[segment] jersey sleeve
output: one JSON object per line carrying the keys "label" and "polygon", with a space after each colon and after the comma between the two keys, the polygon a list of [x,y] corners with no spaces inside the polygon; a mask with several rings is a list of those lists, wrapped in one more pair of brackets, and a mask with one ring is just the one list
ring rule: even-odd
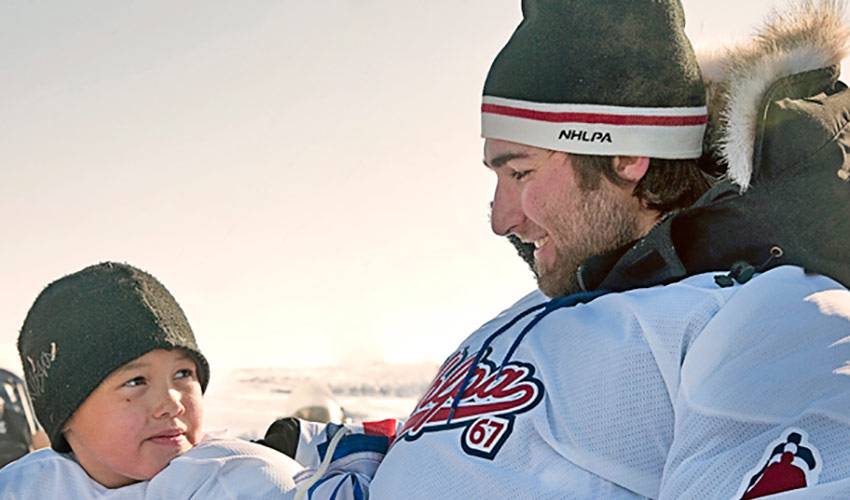
{"label": "jersey sleeve", "polygon": [[784,267],[759,275],[739,290],[701,332],[688,351],[682,365],[681,384],[674,403],[676,417],[673,442],[664,469],[660,498],[751,499],[782,493],[774,498],[850,498],[850,419],[850,292],[831,280],[820,276],[807,275],[799,268]]}
{"label": "jersey sleeve", "polygon": [[295,477],[298,490],[305,492],[304,498],[314,500],[360,500],[369,498],[369,487],[376,471],[400,427],[400,423],[393,418],[383,421],[341,425],[332,423],[326,424],[317,424],[305,421],[301,421],[301,435],[296,453],[296,459],[307,468]]}

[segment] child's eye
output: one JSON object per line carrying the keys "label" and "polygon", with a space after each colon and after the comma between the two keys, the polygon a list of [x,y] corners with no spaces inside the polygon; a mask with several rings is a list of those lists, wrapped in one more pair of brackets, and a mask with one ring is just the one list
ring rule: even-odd
{"label": "child's eye", "polygon": [[187,368],[185,369],[181,369],[176,372],[175,377],[175,378],[179,379],[188,378],[193,378],[194,376],[194,370],[192,369]]}
{"label": "child's eye", "polygon": [[131,379],[124,383],[124,386],[129,387],[137,387],[145,384],[146,383],[146,379],[142,376],[138,376]]}

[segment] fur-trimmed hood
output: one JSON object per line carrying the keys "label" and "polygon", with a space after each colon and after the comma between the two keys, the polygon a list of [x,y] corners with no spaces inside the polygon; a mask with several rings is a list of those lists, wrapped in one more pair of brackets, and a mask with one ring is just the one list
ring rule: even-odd
{"label": "fur-trimmed hood", "polygon": [[839,79],[840,63],[847,51],[850,32],[843,22],[843,2],[832,0],[802,0],[784,14],[774,14],[750,43],[727,49],[702,69],[710,83],[710,122],[705,155],[725,169],[725,176],[691,207],[668,216],[633,246],[585,261],[578,274],[586,289],[624,290],[672,282],[689,275],[713,271],[731,271],[718,284],[729,286],[735,278],[744,283],[752,273],[789,263],[830,277],[850,288],[850,92]]}
{"label": "fur-trimmed hood", "polygon": [[744,191],[749,188],[754,172],[753,158],[757,132],[765,108],[764,97],[770,86],[784,77],[809,71],[839,65],[850,51],[850,30],[844,22],[845,4],[839,0],[806,0],[796,3],[786,12],[774,12],[749,41],[723,49],[699,54],[700,64],[708,91],[710,122],[706,140],[706,150],[724,170],[729,179]]}

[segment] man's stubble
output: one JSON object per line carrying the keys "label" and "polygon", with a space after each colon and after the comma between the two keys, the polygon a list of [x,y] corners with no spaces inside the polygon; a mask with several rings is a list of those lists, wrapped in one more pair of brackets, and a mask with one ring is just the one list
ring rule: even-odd
{"label": "man's stubble", "polygon": [[[550,235],[555,245],[555,258],[553,263],[545,269],[534,261],[531,253],[532,265],[540,290],[549,297],[564,296],[581,291],[577,273],[579,266],[587,259],[619,248],[639,238],[638,215],[634,206],[616,195],[609,186],[599,186],[598,189],[582,191],[584,198],[578,205],[574,213],[563,213],[558,215],[553,226],[557,231]],[[524,249],[518,248],[522,257]]]}

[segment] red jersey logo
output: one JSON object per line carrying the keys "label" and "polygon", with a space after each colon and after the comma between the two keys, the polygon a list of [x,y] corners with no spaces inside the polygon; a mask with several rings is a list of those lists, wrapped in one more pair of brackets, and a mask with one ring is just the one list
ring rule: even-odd
{"label": "red jersey logo", "polygon": [[544,389],[542,382],[534,377],[535,369],[530,363],[510,362],[498,367],[487,358],[492,351],[488,348],[474,369],[472,368],[477,356],[464,357],[463,353],[457,352],[445,362],[426,393],[420,400],[400,432],[399,437],[409,441],[417,440],[423,433],[461,427],[465,427],[461,440],[461,446],[468,454],[492,460],[511,433],[515,416],[536,406],[543,397]]}
{"label": "red jersey logo", "polygon": [[805,432],[797,429],[789,429],[783,433],[784,437],[772,443],[767,449],[764,456],[757,466],[747,474],[736,497],[745,500],[759,498],[778,493],[807,487],[816,484],[821,468],[821,459],[818,451],[808,440]]}

